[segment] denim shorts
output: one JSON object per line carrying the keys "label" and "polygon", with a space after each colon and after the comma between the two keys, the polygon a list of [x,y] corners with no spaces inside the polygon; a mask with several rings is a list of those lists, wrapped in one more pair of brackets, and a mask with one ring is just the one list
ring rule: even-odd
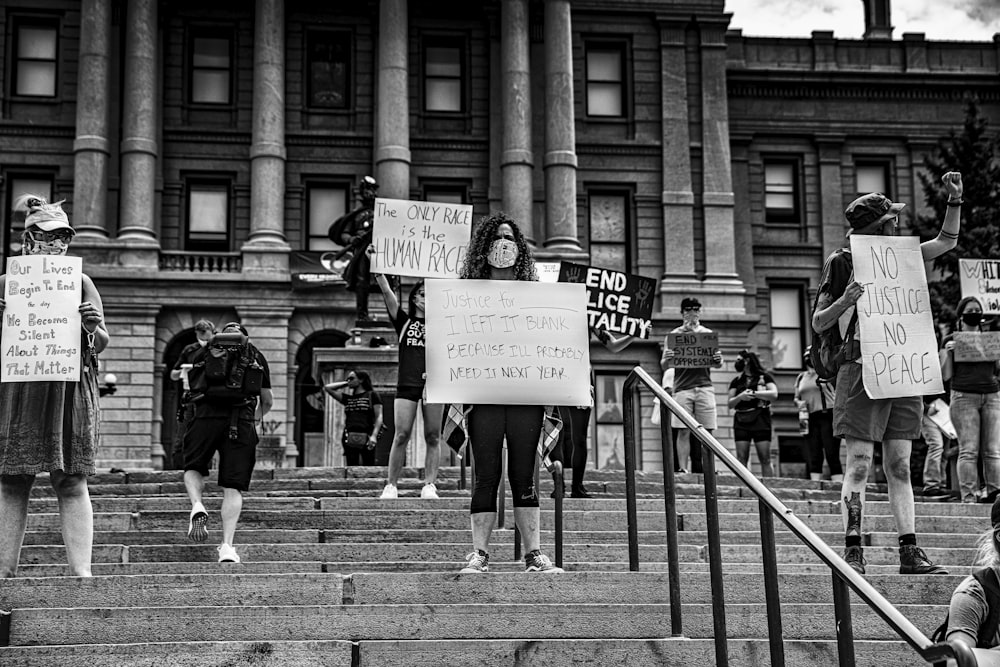
{"label": "denim shorts", "polygon": [[836,381],[833,427],[835,437],[850,437],[867,441],[878,442],[891,439],[914,440],[920,437],[923,409],[923,401],[921,396],[881,399],[871,399],[864,389],[862,375],[862,364],[848,361],[840,366]]}

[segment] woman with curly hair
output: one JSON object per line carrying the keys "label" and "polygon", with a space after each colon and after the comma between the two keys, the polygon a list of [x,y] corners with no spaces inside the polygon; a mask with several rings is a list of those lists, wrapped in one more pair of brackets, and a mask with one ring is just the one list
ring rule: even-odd
{"label": "woman with curly hair", "polygon": [[[512,495],[515,522],[522,536],[527,572],[563,572],[540,551],[539,499],[534,480],[537,444],[541,435],[545,410],[543,406],[479,404],[471,406],[467,416],[469,440],[473,455],[473,489],[470,512],[474,551],[467,558],[469,563],[460,571],[464,573],[488,572],[490,538],[496,522],[498,489],[502,481],[502,448],[506,437],[508,452],[508,474]],[[537,281],[537,276],[531,252],[518,225],[503,213],[495,213],[479,222],[473,232],[461,277],[468,279]]]}
{"label": "woman with curly hair", "polygon": [[740,374],[730,382],[728,394],[728,406],[735,411],[733,427],[737,458],[745,467],[748,463],[750,454],[750,445],[752,440],[756,450],[762,477],[773,477],[773,469],[770,459],[770,451],[772,436],[772,418],[769,404],[777,399],[778,393],[774,378],[764,369],[757,354],[748,350],[742,350],[735,364],[735,368]]}

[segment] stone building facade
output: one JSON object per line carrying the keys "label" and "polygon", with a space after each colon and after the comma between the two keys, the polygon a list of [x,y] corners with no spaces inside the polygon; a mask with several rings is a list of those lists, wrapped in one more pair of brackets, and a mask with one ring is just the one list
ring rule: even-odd
{"label": "stone building facade", "polygon": [[[705,323],[719,331],[727,370],[715,373],[720,407],[720,439],[731,441],[725,394],[737,350],[758,349],[780,382],[776,440],[794,449],[797,421],[789,398],[807,336],[806,318],[824,256],[843,243],[843,207],[861,190],[880,189],[919,212],[921,159],[937,139],[961,123],[961,96],[973,92],[993,118],[1000,118],[1000,42],[930,42],[917,33],[893,40],[888,11],[873,14],[865,38],[845,41],[820,30],[803,39],[753,38],[732,30],[722,0],[487,0],[483,2],[380,0],[325,5],[297,0],[199,3],[191,0],[2,0],[0,9],[0,187],[5,257],[17,252],[19,230],[10,202],[27,188],[64,200],[78,234],[73,247],[102,293],[113,342],[103,356],[104,369],[117,375],[119,391],[103,400],[105,460],[110,464],[161,467],[173,437],[176,396],[168,371],[199,319],[243,321],[270,363],[276,403],[270,419],[291,464],[339,464],[316,384],[350,363],[387,364],[384,351],[345,347],[354,323],[354,296],[338,287],[295,289],[290,276],[293,256],[331,250],[324,233],[333,216],[354,205],[354,189],[363,175],[374,174],[385,197],[471,203],[477,216],[501,208],[525,224],[540,259],[590,262],[660,279],[652,338],[614,356],[593,348],[599,400],[612,396],[635,364],[657,374],[662,336],[679,322],[679,301],[690,294],[703,301]],[[591,431],[597,465],[612,465],[620,421],[597,409]],[[660,469],[659,445],[645,409],[642,420],[644,468]]]}

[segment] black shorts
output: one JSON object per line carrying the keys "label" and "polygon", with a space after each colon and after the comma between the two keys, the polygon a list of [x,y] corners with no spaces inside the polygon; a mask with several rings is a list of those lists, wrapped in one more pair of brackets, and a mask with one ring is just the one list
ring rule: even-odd
{"label": "black shorts", "polygon": [[770,441],[772,438],[772,429],[762,430],[745,430],[734,426],[733,432],[735,441],[740,442],[753,442]]}
{"label": "black shorts", "polygon": [[184,434],[182,449],[183,469],[196,471],[205,476],[208,475],[210,463],[217,450],[219,454],[219,463],[218,486],[226,488],[231,488],[243,491],[248,490],[256,459],[256,446],[258,439],[254,424],[252,411],[245,411],[237,421],[238,440],[232,441],[229,437],[230,418],[224,417],[196,417],[189,422]]}
{"label": "black shorts", "polygon": [[420,386],[398,386],[396,390],[396,394],[395,398],[406,399],[417,403],[423,399],[424,389],[423,385]]}

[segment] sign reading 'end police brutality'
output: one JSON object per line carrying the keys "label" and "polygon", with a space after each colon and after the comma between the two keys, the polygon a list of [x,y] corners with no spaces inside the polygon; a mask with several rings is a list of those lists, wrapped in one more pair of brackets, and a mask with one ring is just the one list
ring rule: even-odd
{"label": "sign reading 'end police brutality'", "polygon": [[417,277],[459,277],[471,235],[472,205],[465,205],[376,198],[374,212],[372,272]]}
{"label": "sign reading 'end police brutality'", "polygon": [[427,402],[444,403],[581,406],[590,404],[589,345],[586,312],[586,291],[582,285],[533,282],[447,279],[427,281],[425,288]]}
{"label": "sign reading 'end police brutality'", "polygon": [[650,278],[612,270],[561,261],[558,281],[566,283],[582,283],[586,286],[588,295],[587,312],[590,327],[601,330],[648,339],[652,329],[651,319],[656,281]]}
{"label": "sign reading 'end police brutality'", "polygon": [[0,342],[3,357],[0,368],[0,382],[61,381],[78,381],[80,377],[82,318],[79,311],[82,292],[82,259],[78,257],[50,256],[21,256],[8,258],[6,281],[3,292],[6,305]]}
{"label": "sign reading 'end police brutality'", "polygon": [[851,245],[855,280],[865,288],[857,304],[864,386],[870,398],[879,399],[943,393],[943,386],[923,258],[917,237],[895,237],[851,235]]}

